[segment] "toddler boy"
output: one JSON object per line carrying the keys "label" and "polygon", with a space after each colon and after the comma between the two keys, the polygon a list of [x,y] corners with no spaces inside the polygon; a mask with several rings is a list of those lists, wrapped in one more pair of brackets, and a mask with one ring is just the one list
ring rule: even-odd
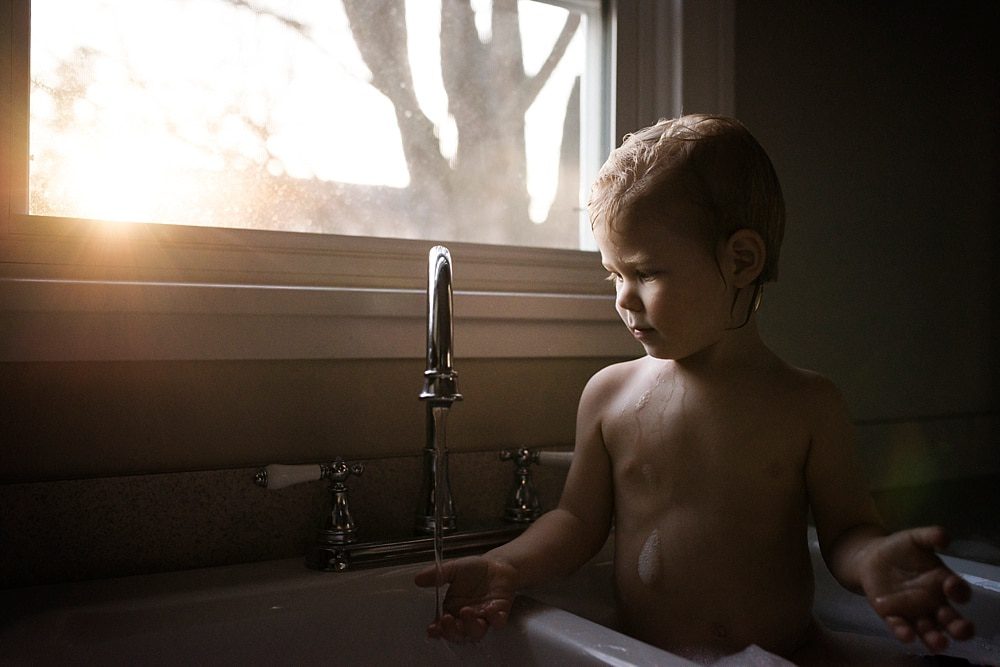
{"label": "toddler boy", "polygon": [[[695,660],[710,661],[756,645],[797,662],[855,660],[854,648],[841,644],[812,617],[813,583],[806,532],[811,509],[825,561],[842,586],[865,595],[896,638],[907,643],[919,637],[932,653],[973,634],[973,627],[951,605],[969,598],[969,586],[941,563],[934,551],[947,545],[943,529],[930,526],[889,535],[881,524],[854,451],[851,420],[837,388],[823,376],[788,365],[764,345],[754,319],[764,283],[776,279],[785,208],[779,183],[767,154],[740,122],[725,117],[693,115],[662,122],[628,136],[607,161],[593,186],[589,210],[600,255],[616,293],[616,308],[624,324],[645,350],[645,357],[601,369],[586,385],[579,404],[574,458],[558,508],[540,517],[521,537],[484,555],[445,562],[441,576],[449,584],[443,616],[432,624],[428,633],[454,640],[481,638],[490,626],[503,627],[517,591],[576,570],[600,549],[614,524],[614,574],[621,629],[641,640]],[[435,585],[434,567],[417,575],[418,586]]]}

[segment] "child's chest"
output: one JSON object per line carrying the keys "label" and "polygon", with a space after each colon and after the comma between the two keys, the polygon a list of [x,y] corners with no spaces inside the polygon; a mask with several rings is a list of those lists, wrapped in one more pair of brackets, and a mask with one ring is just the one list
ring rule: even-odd
{"label": "child's chest", "polygon": [[667,379],[646,384],[620,396],[602,420],[602,434],[612,462],[617,488],[631,495],[653,495],[658,498],[694,502],[710,493],[717,500],[728,498],[738,504],[750,497],[781,492],[800,494],[804,486],[804,471],[809,444],[809,426],[795,406],[794,398],[762,388],[755,392],[739,387],[726,391],[708,392]]}

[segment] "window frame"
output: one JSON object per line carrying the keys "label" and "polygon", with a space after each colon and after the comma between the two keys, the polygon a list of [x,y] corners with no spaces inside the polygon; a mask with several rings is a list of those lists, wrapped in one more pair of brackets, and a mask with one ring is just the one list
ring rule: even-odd
{"label": "window frame", "polygon": [[[0,361],[421,357],[427,250],[436,242],[255,230],[138,223],[124,224],[27,214],[30,0],[12,0],[0,9],[0,242]],[[641,353],[618,322],[596,252],[448,243],[455,261],[456,337],[460,356],[485,358],[528,357],[634,356]],[[602,87],[612,92],[584,115],[604,126],[600,160],[623,133],[685,108],[731,113],[732,102],[732,0],[668,0],[655,3],[601,2],[604,60]],[[555,4],[581,9],[593,4],[587,0],[555,0]]]}

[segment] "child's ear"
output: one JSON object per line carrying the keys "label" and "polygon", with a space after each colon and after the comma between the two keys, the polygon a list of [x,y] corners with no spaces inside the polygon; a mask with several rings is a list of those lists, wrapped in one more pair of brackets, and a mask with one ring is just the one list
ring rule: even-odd
{"label": "child's ear", "polygon": [[744,228],[733,233],[726,242],[724,248],[724,265],[728,270],[735,287],[744,288],[754,283],[763,271],[766,255],[765,243],[762,238],[756,231]]}

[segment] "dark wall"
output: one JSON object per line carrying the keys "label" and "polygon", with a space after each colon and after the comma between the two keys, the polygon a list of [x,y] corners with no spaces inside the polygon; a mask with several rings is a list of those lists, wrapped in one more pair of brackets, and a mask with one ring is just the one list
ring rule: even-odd
{"label": "dark wall", "polygon": [[995,43],[999,31],[997,2],[795,2],[772,0],[736,2],[735,85],[736,114],[768,149],[782,180],[789,209],[780,281],[765,294],[761,325],[766,337],[791,360],[830,375],[843,387],[858,419],[875,420],[997,410],[997,212],[1000,91]]}

